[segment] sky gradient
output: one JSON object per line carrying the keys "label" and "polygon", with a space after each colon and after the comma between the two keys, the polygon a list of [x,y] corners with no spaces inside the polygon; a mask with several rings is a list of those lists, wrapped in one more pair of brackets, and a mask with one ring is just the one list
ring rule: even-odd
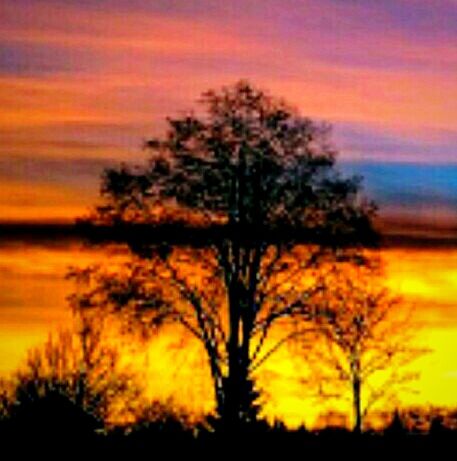
{"label": "sky gradient", "polygon": [[[454,243],[433,241],[430,245],[384,247],[387,286],[417,310],[415,320],[426,325],[419,333],[419,339],[434,351],[415,365],[422,375],[416,384],[419,394],[404,402],[457,407],[457,309],[457,37],[457,0],[0,0],[0,223],[7,221],[72,221],[96,203],[102,169],[128,160],[139,164],[149,155],[141,146],[148,137],[163,134],[166,116],[179,116],[196,107],[200,93],[245,79],[296,106],[302,115],[331,123],[342,172],[364,176],[365,193],[379,204],[386,229],[411,236],[421,234],[452,238]],[[106,262],[108,255],[67,240],[23,241],[20,236],[0,235],[0,377],[15,370],[23,361],[29,348],[43,343],[49,330],[70,325],[71,314],[66,297],[76,288],[64,276],[70,264],[82,267],[96,261]],[[204,355],[175,345],[175,335],[165,333],[151,350],[151,367],[147,369],[151,392],[165,398],[180,393],[182,401],[205,406],[202,396],[212,392],[207,372]],[[289,355],[276,357],[260,379],[270,396],[266,412],[297,424],[317,410],[308,408]],[[190,382],[189,393],[179,387]]]}
{"label": "sky gradient", "polygon": [[364,174],[367,191],[380,202],[385,214],[437,221],[457,222],[457,44],[457,2],[450,0],[341,1],[337,0],[303,1],[282,0],[217,2],[211,1],[100,1],[4,0],[0,6],[0,220],[68,220],[84,212],[97,198],[100,170],[121,160],[141,161],[148,154],[140,149],[144,138],[163,133],[165,116],[176,116],[193,107],[202,91],[246,79],[297,106],[302,114],[334,124],[334,140],[347,171]]}

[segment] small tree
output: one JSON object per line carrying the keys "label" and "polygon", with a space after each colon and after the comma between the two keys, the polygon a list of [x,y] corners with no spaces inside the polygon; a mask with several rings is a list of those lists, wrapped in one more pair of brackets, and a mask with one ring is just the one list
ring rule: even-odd
{"label": "small tree", "polygon": [[94,319],[87,315],[79,317],[78,331],[62,330],[56,334],[50,334],[43,346],[29,350],[26,362],[13,378],[14,392],[12,408],[23,413],[28,411],[31,405],[58,396],[61,401],[66,400],[68,405],[72,405],[87,416],[87,422],[91,417],[93,423],[102,427],[115,417],[132,418],[140,401],[141,391],[137,381],[132,374],[122,370],[119,365],[119,351],[114,347],[107,344],[103,336],[99,318]]}
{"label": "small tree", "polygon": [[412,341],[414,329],[410,319],[410,314],[399,298],[392,295],[382,284],[377,264],[358,266],[348,264],[344,267],[333,267],[326,271],[322,282],[325,289],[316,295],[314,301],[320,314],[314,317],[313,321],[316,326],[316,341],[311,354],[309,350],[309,342],[305,352],[315,374],[313,379],[319,383],[319,394],[325,398],[342,396],[347,393],[351,395],[353,414],[353,431],[359,435],[362,431],[364,418],[372,407],[382,400],[393,399],[398,391],[419,375],[414,372],[406,371],[404,367],[428,351],[413,345]]}
{"label": "small tree", "polygon": [[341,256],[343,248],[373,241],[374,232],[370,224],[374,206],[361,200],[359,178],[341,178],[334,166],[336,152],[329,139],[329,127],[302,117],[285,103],[242,81],[219,92],[211,91],[204,93],[201,100],[206,112],[199,116],[192,113],[181,118],[168,120],[169,126],[165,138],[148,141],[146,145],[153,152],[149,163],[143,167],[122,165],[104,172],[101,191],[103,203],[90,219],[92,235],[127,242],[135,257],[123,268],[109,272],[94,268],[82,272],[90,287],[80,298],[80,307],[98,307],[132,313],[149,326],[159,326],[168,321],[178,323],[201,342],[207,355],[215,390],[217,412],[225,428],[235,429],[256,419],[257,409],[252,373],[288,336],[269,348],[267,338],[272,327],[286,317],[309,316],[312,309],[308,301],[312,293],[319,289],[306,274],[323,258]]}

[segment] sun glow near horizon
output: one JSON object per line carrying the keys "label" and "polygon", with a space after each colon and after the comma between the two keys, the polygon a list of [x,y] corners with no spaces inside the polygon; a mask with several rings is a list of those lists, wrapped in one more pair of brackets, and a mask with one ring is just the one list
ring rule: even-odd
{"label": "sun glow near horizon", "polygon": [[[404,405],[441,406],[456,407],[457,364],[455,360],[457,345],[457,319],[454,302],[457,289],[457,250],[417,249],[393,249],[383,249],[382,256],[385,264],[386,282],[393,292],[401,295],[407,304],[414,307],[414,321],[419,327],[416,344],[430,348],[431,352],[410,365],[411,370],[420,372],[420,378],[412,383],[413,393],[404,392],[399,395],[399,401]],[[28,348],[43,344],[49,331],[71,325],[71,317],[66,298],[76,287],[63,277],[70,265],[85,266],[92,262],[106,259],[99,250],[82,250],[78,245],[70,247],[25,246],[21,245],[1,247],[0,269],[3,274],[0,300],[1,310],[0,344],[1,372],[4,377],[22,365]],[[178,327],[169,327],[152,342],[146,351],[130,359],[126,355],[123,361],[138,371],[148,383],[147,392],[150,398],[171,399],[181,406],[195,413],[212,410],[213,392],[205,355],[199,343],[182,336]],[[259,369],[258,378],[259,387],[263,389],[264,414],[271,420],[277,417],[285,420],[288,425],[296,426],[304,422],[310,426],[323,411],[332,410],[348,411],[349,406],[336,400],[325,404],[311,397],[300,373],[306,372],[306,362],[293,354],[291,348],[285,347],[276,353]]]}

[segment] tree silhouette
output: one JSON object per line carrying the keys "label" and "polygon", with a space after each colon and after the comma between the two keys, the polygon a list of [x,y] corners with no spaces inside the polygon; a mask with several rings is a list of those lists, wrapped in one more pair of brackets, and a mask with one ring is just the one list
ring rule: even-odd
{"label": "tree silhouette", "polygon": [[176,119],[168,119],[168,129],[164,138],[149,140],[145,146],[151,150],[151,158],[145,166],[122,166],[104,171],[101,189],[102,203],[85,223],[93,238],[127,242],[133,257],[124,267],[111,270],[94,267],[80,271],[79,277],[87,282],[89,289],[78,297],[81,309],[99,307],[124,314],[131,320],[140,320],[150,331],[166,322],[175,322],[200,341],[206,353],[215,390],[216,410],[223,428],[234,431],[256,419],[258,411],[253,372],[291,335],[287,333],[276,345],[267,340],[272,327],[286,318],[312,315],[312,308],[308,300],[319,287],[313,282],[312,271],[323,258],[348,257],[357,245],[372,242],[375,236],[371,223],[374,207],[360,197],[360,178],[343,178],[335,167],[336,152],[329,138],[329,127],[301,116],[287,104],[241,80],[233,86],[204,93],[200,101],[205,111],[199,116],[192,113]]}
{"label": "tree silhouette", "polygon": [[398,391],[419,375],[415,372],[407,371],[404,367],[429,350],[415,346],[412,342],[416,326],[411,321],[410,314],[399,298],[394,296],[382,285],[378,263],[374,261],[371,265],[356,266],[351,264],[339,268],[332,267],[322,276],[325,289],[316,294],[314,301],[324,315],[316,315],[312,321],[317,327],[316,340],[313,351],[314,359],[310,360],[309,342],[306,346],[306,352],[315,374],[314,378],[319,384],[319,392],[324,398],[339,397],[349,392],[351,396],[353,412],[353,431],[358,434],[362,432],[364,418],[373,406],[382,400],[393,399]]}
{"label": "tree silhouette", "polygon": [[[133,417],[140,403],[141,389],[132,374],[119,368],[119,352],[112,346],[108,344],[102,334],[103,327],[100,323],[100,318],[93,319],[86,311],[79,319],[77,332],[68,329],[59,331],[56,335],[50,334],[43,346],[30,349],[25,363],[18,371],[13,378],[12,417],[19,414],[27,417],[37,408],[42,408],[43,413],[52,412],[55,407],[63,406],[64,410],[59,416],[64,418],[65,408],[69,411],[67,417],[79,415],[79,423],[83,430],[85,422],[90,425],[89,430],[102,429],[114,419]],[[46,420],[54,424],[50,417]]]}

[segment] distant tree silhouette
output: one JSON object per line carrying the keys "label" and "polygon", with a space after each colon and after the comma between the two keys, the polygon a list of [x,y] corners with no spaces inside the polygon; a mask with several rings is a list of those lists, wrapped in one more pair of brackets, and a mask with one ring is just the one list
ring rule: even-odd
{"label": "distant tree silhouette", "polygon": [[322,277],[325,288],[314,297],[314,301],[323,315],[314,316],[313,322],[317,326],[316,341],[313,349],[314,359],[310,361],[309,342],[305,351],[315,373],[313,379],[318,382],[320,394],[325,398],[340,397],[349,391],[352,399],[353,415],[353,431],[359,435],[362,431],[364,418],[370,409],[381,400],[393,399],[398,391],[419,376],[416,372],[406,371],[406,366],[429,350],[414,346],[412,340],[416,328],[400,298],[394,296],[382,285],[377,261],[370,265],[357,266],[349,263],[344,267],[330,267]]}
{"label": "distant tree silhouette", "polygon": [[414,407],[409,407],[397,408],[386,420],[386,424],[384,430],[384,435],[399,435],[403,434],[428,435],[435,437],[450,436],[455,436],[457,428],[457,414],[454,409],[447,406],[443,407],[427,406],[422,404]]}
{"label": "distant tree silhouette", "polygon": [[348,419],[347,414],[333,410],[331,410],[320,414],[317,419],[315,423],[317,430],[325,430],[338,429],[347,431],[348,424]]}
{"label": "distant tree silhouette", "polygon": [[129,426],[130,437],[141,438],[150,438],[151,436],[158,441],[166,441],[163,439],[172,439],[176,442],[180,440],[185,441],[193,440],[201,426],[200,422],[192,419],[188,413],[178,406],[170,399],[166,401],[154,401],[144,406],[139,413],[134,424]]}
{"label": "distant tree silhouette", "polygon": [[204,93],[201,99],[205,112],[198,116],[192,113],[177,119],[168,119],[168,130],[164,138],[150,140],[146,144],[153,154],[145,166],[122,166],[104,171],[101,190],[103,203],[85,223],[93,238],[127,242],[133,257],[122,269],[86,268],[78,273],[88,284],[88,289],[77,301],[82,309],[101,308],[122,313],[132,320],[139,320],[152,331],[166,322],[175,322],[201,342],[205,350],[214,384],[217,413],[224,429],[235,430],[256,420],[258,392],[255,388],[253,373],[289,336],[289,332],[276,344],[266,341],[271,328],[285,318],[312,315],[312,306],[307,301],[318,288],[313,282],[312,271],[321,260],[352,255],[356,246],[373,242],[375,234],[371,224],[374,206],[360,198],[360,178],[342,178],[335,167],[336,152],[329,138],[329,127],[303,117],[281,100],[272,97],[242,80],[233,86]]}
{"label": "distant tree silhouette", "polygon": [[0,378],[0,425],[8,416],[11,401],[12,387],[9,379],[4,378]]}
{"label": "distant tree silhouette", "polygon": [[384,434],[390,437],[395,437],[404,436],[408,431],[405,425],[403,418],[398,409],[396,409],[393,414],[392,418],[390,422],[384,430]]}

